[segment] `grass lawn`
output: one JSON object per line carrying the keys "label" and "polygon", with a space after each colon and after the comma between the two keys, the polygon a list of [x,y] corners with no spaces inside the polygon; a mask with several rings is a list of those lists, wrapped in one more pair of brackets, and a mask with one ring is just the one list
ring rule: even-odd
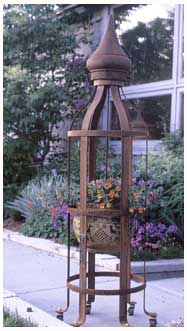
{"label": "grass lawn", "polygon": [[23,319],[16,314],[14,314],[14,315],[10,313],[6,310],[3,310],[3,327],[34,327],[38,326],[34,324],[27,320]]}

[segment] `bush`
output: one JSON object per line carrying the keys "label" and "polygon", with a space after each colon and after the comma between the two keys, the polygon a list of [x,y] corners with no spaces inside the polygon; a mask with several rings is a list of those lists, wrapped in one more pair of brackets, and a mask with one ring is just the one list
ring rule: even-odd
{"label": "bush", "polygon": [[[25,219],[25,223],[21,227],[21,232],[28,236],[41,237],[51,239],[55,239],[66,244],[67,242],[67,183],[62,176],[50,177],[43,176],[40,180],[33,180],[23,189],[18,197],[12,202],[7,203],[7,206],[10,208],[20,212]],[[77,242],[73,233],[72,226],[70,226],[71,234],[71,243],[76,244]]]}
{"label": "bush", "polygon": [[[149,178],[154,178],[156,188],[160,188],[161,192],[160,200],[159,205],[156,212],[157,213],[156,218],[169,225],[173,225],[177,226],[179,230],[178,235],[179,240],[183,245],[184,225],[184,171],[183,148],[183,141],[178,134],[173,133],[168,135],[163,139],[163,143],[159,155],[155,155],[149,154],[148,161],[148,174]],[[136,170],[139,176],[145,177],[145,157],[142,157],[136,166]]]}
{"label": "bush", "polygon": [[14,199],[18,193],[27,183],[32,178],[36,175],[36,169],[30,165],[32,165],[32,160],[30,154],[29,147],[29,143],[27,144],[20,139],[17,139],[9,141],[5,141],[4,146],[4,171],[3,175],[4,195],[4,218],[13,215],[6,207],[6,202]]}
{"label": "bush", "polygon": [[[58,223],[54,224],[53,219],[50,212],[48,208],[35,208],[31,213],[26,219],[24,224],[22,224],[21,229],[21,231],[24,235],[32,237],[41,237],[47,239],[54,239],[58,241],[59,242],[66,244],[67,242],[67,221],[65,220],[64,219],[62,214],[61,217],[58,217]],[[71,239],[70,239],[72,244],[76,244],[76,240],[71,225]]]}

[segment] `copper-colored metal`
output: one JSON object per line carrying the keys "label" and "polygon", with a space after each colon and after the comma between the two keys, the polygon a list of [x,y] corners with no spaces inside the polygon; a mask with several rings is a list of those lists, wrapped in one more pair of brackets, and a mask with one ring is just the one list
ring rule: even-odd
{"label": "copper-colored metal", "polygon": [[[73,291],[78,293],[85,294],[89,294],[90,296],[101,295],[117,295],[126,296],[131,293],[135,293],[143,290],[146,286],[143,278],[138,276],[139,275],[130,275],[130,278],[138,282],[142,282],[142,284],[140,285],[129,288],[121,289],[93,289],[85,287],[86,288],[82,289],[80,287],[70,283],[75,280],[80,279],[80,275],[79,274],[75,274],[69,278],[69,282],[67,282],[67,287]],[[120,273],[118,272],[95,272],[93,277],[120,277]],[[89,277],[89,273],[86,273],[86,277]],[[123,321],[120,322],[123,323]]]}
{"label": "copper-colored metal", "polygon": [[94,84],[106,85],[113,85],[117,81],[118,86],[122,85],[127,76],[127,72],[131,66],[131,62],[119,44],[115,31],[115,23],[112,15],[109,20],[107,28],[102,40],[99,46],[89,59],[87,61],[87,67],[91,74],[91,79],[94,80]]}
{"label": "copper-colored metal", "polygon": [[[144,312],[152,318],[156,318],[156,313],[150,313],[145,308],[145,290],[146,286],[145,263],[144,264],[144,278],[137,275],[131,274],[130,253],[128,193],[131,185],[132,169],[132,146],[133,138],[141,137],[146,139],[147,135],[146,130],[139,127],[139,120],[137,128],[133,128],[129,122],[127,112],[121,99],[119,89],[127,75],[127,71],[131,63],[127,56],[120,46],[117,40],[113,18],[111,17],[105,34],[99,47],[87,62],[87,66],[91,73],[91,77],[96,87],[95,93],[92,101],[84,117],[81,130],[73,130],[73,123],[68,133],[69,145],[69,162],[71,153],[70,146],[70,139],[76,137],[80,139],[80,205],[75,208],[68,206],[68,215],[73,214],[80,217],[80,224],[79,243],[80,251],[79,274],[70,276],[70,240],[68,239],[68,262],[67,285],[67,306],[65,310],[69,308],[69,290],[79,293],[79,315],[77,321],[72,325],[79,326],[85,322],[87,312],[90,313],[91,303],[94,302],[96,295],[119,295],[119,317],[120,325],[125,327],[129,326],[127,318],[127,303],[134,307],[136,302],[131,301],[130,295],[139,291],[144,291]],[[90,208],[87,204],[87,185],[89,181],[96,180],[97,140],[98,137],[104,138],[106,142],[106,170],[105,177],[108,175],[109,138],[121,138],[121,180],[120,209],[110,209]],[[115,218],[119,219],[120,231],[120,236],[118,248],[118,253],[120,249],[120,272],[95,272],[95,254],[102,253],[111,253],[110,247],[95,246],[91,247],[87,241],[87,218],[92,216],[96,217],[99,223],[99,218]],[[109,111],[109,93],[111,93],[111,97],[114,107],[119,118],[120,127],[119,130],[110,130],[108,123],[107,130],[98,130],[98,125],[101,112],[105,104],[106,97],[108,96],[108,103],[107,107]],[[95,277],[119,277],[119,289],[95,289]],[[70,185],[70,174],[71,172],[70,163],[68,163],[68,182]],[[131,280],[142,284],[137,286],[131,287]],[[79,286],[71,283],[75,280],[79,280]],[[70,224],[68,227],[68,238],[70,234]],[[88,272],[87,269],[87,255],[88,257]]]}
{"label": "copper-colored metal", "polygon": [[126,137],[131,136],[129,137],[134,137],[142,135],[142,137],[146,138],[146,135],[141,131],[123,131],[113,130],[109,131],[93,130],[74,130],[72,131],[68,131],[68,137],[110,137],[115,138],[122,137]]}

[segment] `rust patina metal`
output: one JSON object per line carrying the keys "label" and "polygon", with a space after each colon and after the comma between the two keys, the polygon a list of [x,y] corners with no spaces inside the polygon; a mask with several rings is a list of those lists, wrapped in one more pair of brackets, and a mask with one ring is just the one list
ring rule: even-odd
{"label": "rust patina metal", "polygon": [[[145,293],[146,283],[145,262],[144,265],[144,277],[131,274],[130,255],[129,223],[128,214],[128,191],[131,184],[132,162],[132,143],[133,137],[142,137],[147,138],[147,133],[139,128],[137,130],[131,126],[125,107],[121,100],[119,87],[124,85],[131,62],[119,44],[117,38],[115,31],[115,24],[112,16],[110,16],[107,28],[100,45],[87,61],[87,67],[91,74],[91,78],[96,88],[95,95],[92,102],[88,108],[84,117],[81,130],[74,130],[68,131],[69,160],[68,165],[68,181],[70,185],[71,166],[70,168],[71,140],[75,137],[80,138],[80,204],[78,208],[73,208],[69,207],[68,238],[68,257],[67,280],[67,307],[57,311],[61,319],[64,312],[68,309],[70,302],[69,290],[71,290],[79,293],[79,318],[71,325],[80,326],[85,322],[86,314],[90,314],[91,305],[95,300],[95,295],[119,295],[119,316],[120,326],[129,326],[126,314],[133,315],[134,311],[135,302],[131,301],[129,294],[144,290],[144,311],[150,318],[150,326],[156,326],[156,314],[148,312],[145,308]],[[108,143],[109,137],[117,137],[121,139],[121,201],[119,210],[93,209],[87,207],[87,182],[92,180],[96,180],[96,166],[97,148],[96,141],[97,137],[106,137]],[[120,272],[95,272],[95,253],[107,253],[107,247],[102,251],[95,249],[90,249],[87,245],[87,217],[99,217],[118,216],[120,220],[120,236],[119,240],[120,260]],[[79,274],[70,276],[70,212],[80,216],[80,265]],[[105,102],[106,98],[109,93],[119,118],[120,128],[114,131],[108,129],[103,131],[97,129],[99,118]],[[108,276],[119,277],[119,289],[95,289],[95,277]],[[131,288],[131,279],[142,284]],[[75,279],[79,279],[79,286],[72,284]],[[127,308],[128,303],[130,305],[128,310]],[[109,246],[108,252],[111,252]]]}

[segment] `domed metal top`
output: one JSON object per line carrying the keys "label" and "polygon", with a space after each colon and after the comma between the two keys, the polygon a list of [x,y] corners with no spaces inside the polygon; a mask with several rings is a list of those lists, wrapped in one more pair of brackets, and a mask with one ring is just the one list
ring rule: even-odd
{"label": "domed metal top", "polygon": [[116,34],[115,29],[115,24],[114,20],[112,16],[110,16],[108,24],[104,35],[97,49],[96,50],[87,61],[87,67],[91,74],[91,80],[94,80],[94,85],[123,85],[123,81],[127,78],[127,72],[131,65],[131,62],[119,44]]}

